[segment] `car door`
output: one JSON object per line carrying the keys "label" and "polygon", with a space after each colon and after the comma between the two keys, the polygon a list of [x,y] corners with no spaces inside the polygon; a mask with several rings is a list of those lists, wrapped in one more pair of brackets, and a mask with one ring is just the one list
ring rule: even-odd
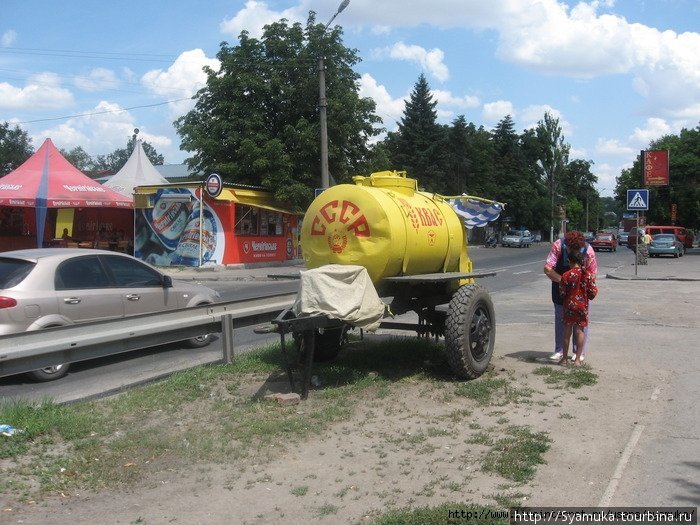
{"label": "car door", "polygon": [[101,263],[97,255],[87,255],[72,258],[64,261],[57,266],[54,278],[54,285],[59,313],[75,322],[83,322],[102,319],[119,318],[124,315],[124,307],[120,292],[113,287],[109,277]]}
{"label": "car door", "polygon": [[177,298],[172,289],[163,286],[163,275],[144,263],[130,257],[115,255],[102,255],[101,257],[123,299],[125,315],[133,315],[173,309],[177,308]]}

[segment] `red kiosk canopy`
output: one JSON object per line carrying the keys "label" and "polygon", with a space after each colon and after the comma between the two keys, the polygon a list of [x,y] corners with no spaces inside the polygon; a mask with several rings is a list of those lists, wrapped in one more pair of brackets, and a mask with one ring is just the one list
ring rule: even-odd
{"label": "red kiosk canopy", "polygon": [[129,209],[133,208],[132,199],[103,186],[85,175],[66,160],[55,147],[51,140],[47,138],[37,152],[15,170],[0,179],[0,206],[35,208],[36,218],[36,238],[38,248],[43,246],[47,208],[114,208]]}
{"label": "red kiosk canopy", "polygon": [[37,152],[15,170],[0,179],[0,206],[28,207],[67,208],[102,207],[115,208],[133,208],[132,199],[103,186],[85,175],[66,160],[48,137]]}

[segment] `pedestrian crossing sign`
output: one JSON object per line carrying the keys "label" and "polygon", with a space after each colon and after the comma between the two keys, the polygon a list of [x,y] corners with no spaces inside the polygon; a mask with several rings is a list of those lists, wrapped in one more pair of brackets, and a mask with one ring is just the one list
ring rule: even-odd
{"label": "pedestrian crossing sign", "polygon": [[627,211],[641,211],[649,209],[649,190],[645,189],[627,189]]}

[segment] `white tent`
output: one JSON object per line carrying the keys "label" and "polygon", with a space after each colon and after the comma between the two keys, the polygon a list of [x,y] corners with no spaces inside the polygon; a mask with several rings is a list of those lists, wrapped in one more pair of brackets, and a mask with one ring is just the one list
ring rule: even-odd
{"label": "white tent", "polygon": [[133,198],[134,187],[152,185],[167,184],[168,182],[156,169],[149,160],[143,149],[141,140],[137,140],[133,152],[123,167],[117,173],[104,183],[105,186],[123,195],[128,196]]}

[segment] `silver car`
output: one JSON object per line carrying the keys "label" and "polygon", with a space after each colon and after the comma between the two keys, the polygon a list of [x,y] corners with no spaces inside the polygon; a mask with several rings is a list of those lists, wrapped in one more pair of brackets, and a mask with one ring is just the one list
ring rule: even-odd
{"label": "silver car", "polygon": [[651,243],[648,247],[648,253],[650,257],[658,257],[662,255],[671,255],[675,258],[683,257],[684,251],[683,243],[679,240],[675,234],[657,234],[653,236]]}
{"label": "silver car", "polygon": [[529,230],[511,230],[503,237],[501,242],[503,247],[508,247],[513,246],[521,248],[524,247],[528,247],[535,241]]}
{"label": "silver car", "polygon": [[[202,285],[174,280],[139,260],[125,254],[110,251],[74,248],[46,248],[12,251],[0,253],[0,336],[7,334],[85,322],[208,304],[218,301],[219,293]],[[66,374],[69,364],[63,364],[31,372],[30,376],[37,380],[46,381],[56,379]],[[188,340],[189,347],[201,347],[211,343],[211,334]]]}

